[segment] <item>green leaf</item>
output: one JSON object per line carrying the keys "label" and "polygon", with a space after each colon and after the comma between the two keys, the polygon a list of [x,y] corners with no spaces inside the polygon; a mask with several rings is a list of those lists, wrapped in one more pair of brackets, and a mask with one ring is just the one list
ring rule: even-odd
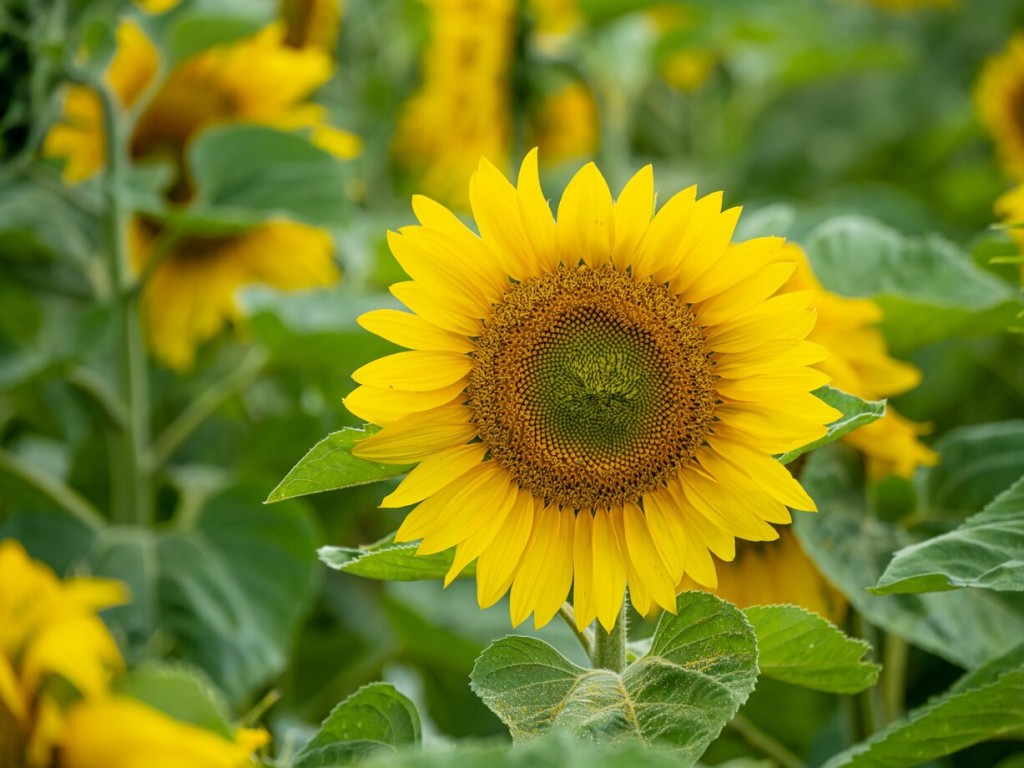
{"label": "green leaf", "polygon": [[[457,749],[432,750],[406,750],[390,753],[379,752],[363,764],[367,768],[621,768],[625,766],[642,766],[646,768],[680,768],[681,764],[677,753],[644,745],[634,742],[590,744],[576,742],[563,733],[555,733],[511,748],[505,745],[460,744]],[[764,764],[746,764],[745,768],[765,768]],[[730,762],[727,768],[743,768]]]}
{"label": "green leaf", "polygon": [[419,744],[421,736],[420,718],[412,702],[388,683],[372,683],[361,688],[335,707],[321,725],[320,729],[296,757],[290,768],[324,768],[351,763],[381,750],[390,751],[399,746]]}
{"label": "green leaf", "polygon": [[781,455],[778,459],[784,464],[788,464],[800,455],[835,441],[858,428],[875,421],[885,415],[886,401],[867,401],[834,388],[826,386],[815,390],[813,394],[829,405],[842,412],[842,416],[828,426],[828,433],[816,441]]}
{"label": "green leaf", "polygon": [[[454,550],[423,556],[416,555],[417,543],[394,544],[392,536],[382,541],[364,548],[325,546],[317,550],[320,560],[331,568],[365,578],[383,580],[412,581],[444,578],[451,566],[454,558]],[[475,575],[475,564],[469,566],[461,573],[462,577]]]}
{"label": "green leaf", "polygon": [[189,164],[196,187],[196,198],[189,211],[206,219],[220,218],[229,223],[256,225],[276,215],[319,226],[338,226],[345,222],[347,170],[342,162],[301,135],[253,125],[236,124],[205,129],[189,146]]}
{"label": "green leaf", "polygon": [[820,513],[794,515],[794,528],[804,548],[824,574],[870,622],[961,667],[972,668],[1003,654],[1024,636],[1024,617],[989,591],[966,590],[920,595],[873,595],[865,590],[874,586],[897,550],[916,542],[899,526],[870,517],[859,457],[844,445],[835,445],[811,455],[800,480],[819,506]]}
{"label": "green leaf", "polygon": [[509,728],[514,740],[528,740],[550,730],[565,729],[584,739],[604,741],[636,738],[653,745],[672,747],[679,751],[681,765],[693,765],[754,689],[757,673],[757,650],[752,628],[739,610],[711,595],[688,591],[678,597],[676,615],[667,614],[659,621],[649,653],[629,666],[622,675],[603,669],[587,669],[577,666],[539,639],[514,636],[495,641],[479,658],[471,676],[472,688]]}
{"label": "green leaf", "polygon": [[940,464],[928,469],[923,480],[923,498],[930,514],[961,519],[976,512],[1016,481],[1024,472],[1024,420],[1016,420],[966,426],[952,430],[937,441],[934,447],[940,453]]}
{"label": "green leaf", "polygon": [[754,628],[758,645],[758,664],[761,675],[815,690],[837,693],[855,693],[875,685],[881,667],[863,658],[872,650],[866,641],[849,637],[824,618],[795,605],[749,606],[744,612]]}
{"label": "green leaf", "polygon": [[212,498],[190,527],[159,530],[114,526],[99,532],[88,558],[96,575],[123,579],[129,586],[133,602],[109,611],[110,622],[128,639],[129,655],[150,651],[154,635],[161,637],[161,646],[202,668],[233,702],[241,702],[285,667],[287,647],[316,589],[319,570],[315,559],[316,531],[306,510],[294,503],[272,509],[261,505],[255,492],[241,487]]}
{"label": "green leaf", "polygon": [[300,496],[376,482],[398,476],[408,471],[410,465],[387,465],[362,460],[352,455],[352,449],[356,442],[377,432],[380,428],[367,424],[363,429],[348,428],[332,433],[315,445],[291,470],[266,499],[266,504]]}
{"label": "green leaf", "polygon": [[956,530],[900,550],[891,561],[872,592],[879,594],[932,592],[965,587],[977,587],[1003,591],[1024,591],[1024,478],[1022,478],[980,513],[970,518]]}
{"label": "green leaf", "polygon": [[933,699],[909,714],[907,718],[872,736],[869,740],[835,756],[825,764],[825,768],[898,768],[920,765],[936,758],[950,754],[985,740],[1007,736],[1019,736],[1024,726],[1024,645],[965,676],[946,693]]}
{"label": "green leaf", "polygon": [[228,739],[233,739],[230,714],[222,695],[212,684],[208,678],[196,669],[185,665],[148,662],[133,668],[117,685],[119,692],[146,703],[179,721],[188,723],[214,732]]}
{"label": "green leaf", "polygon": [[1020,301],[1012,287],[974,264],[968,255],[952,243],[938,236],[904,237],[896,231],[864,217],[845,215],[824,222],[808,235],[804,244],[816,275],[828,289],[847,295],[873,298],[883,309],[882,327],[893,351],[902,352],[954,336],[979,336],[1004,331],[1020,308]]}

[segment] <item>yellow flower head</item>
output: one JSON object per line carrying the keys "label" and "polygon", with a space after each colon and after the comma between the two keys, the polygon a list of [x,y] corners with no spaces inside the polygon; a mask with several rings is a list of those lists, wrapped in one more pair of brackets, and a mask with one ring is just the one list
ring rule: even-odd
{"label": "yellow flower head", "polygon": [[30,559],[18,541],[7,539],[0,542],[0,738],[4,731],[18,732],[30,765],[43,764],[58,737],[61,721],[59,702],[49,693],[48,683],[55,676],[65,680],[84,696],[95,695],[105,690],[113,673],[123,666],[120,653],[110,632],[96,614],[101,609],[126,602],[122,584],[106,580],[83,578],[61,582],[48,567]]}
{"label": "yellow flower head", "polygon": [[[333,246],[329,233],[324,230],[295,222],[273,221],[241,234],[222,237],[192,238],[174,243],[150,275],[143,292],[142,306],[149,343],[154,355],[176,370],[183,371],[191,368],[198,345],[216,336],[224,327],[242,319],[236,297],[239,287],[260,283],[287,290],[329,285],[340,279],[332,257]],[[130,248],[137,271],[142,271],[151,257],[160,229],[137,220],[131,229]]]}
{"label": "yellow flower head", "polygon": [[1007,174],[1019,180],[1024,178],[1024,35],[1018,35],[1011,39],[1005,51],[989,59],[982,70],[975,89],[975,100],[979,118],[994,140],[1003,166]]}
{"label": "yellow flower head", "polygon": [[598,143],[598,119],[597,106],[591,93],[582,83],[574,81],[563,86],[546,97],[541,103],[533,123],[533,139],[546,163],[553,165],[569,160],[593,155]]}
{"label": "yellow flower head", "polygon": [[[341,157],[351,157],[359,151],[358,139],[327,124],[324,107],[307,101],[309,94],[329,79],[332,69],[329,54],[317,48],[298,50],[285,45],[283,26],[274,23],[249,39],[208,49],[176,67],[156,88],[131,134],[131,155],[135,160],[164,155],[180,163],[189,141],[205,127],[232,122],[258,123],[284,129],[309,128],[316,143]],[[66,157],[65,178],[75,183],[98,172],[104,164],[103,137],[98,96],[86,88],[72,87],[65,102],[65,121],[52,128],[43,147],[45,155]],[[113,92],[124,106],[131,106],[158,72],[157,50],[135,23],[127,19],[118,28],[118,48],[107,74]]]}
{"label": "yellow flower head", "polygon": [[479,604],[489,607],[511,588],[511,620],[518,625],[532,612],[538,626],[550,621],[573,586],[577,623],[584,628],[596,617],[606,629],[614,626],[628,581],[632,602],[644,614],[655,604],[671,612],[684,574],[711,588],[717,583],[712,556],[732,560],[736,538],[760,541],[778,538],[771,524],[790,523],[789,507],[813,511],[814,502],[773,455],[819,439],[839,413],[809,393],[830,379],[810,366],[825,358],[825,349],[805,340],[815,321],[810,291],[776,295],[796,266],[778,259],[781,238],[729,243],[740,209],[721,210],[721,193],[697,199],[695,187],[679,192],[654,215],[654,185],[650,165],[635,175],[615,201],[595,165],[585,165],[567,185],[554,220],[539,184],[536,150],[526,157],[515,188],[485,159],[471,180],[470,195],[478,236],[438,203],[416,196],[412,205],[421,223],[389,236],[392,252],[412,280],[391,286],[393,294],[412,311],[376,310],[359,318],[363,327],[410,350],[369,363],[352,374],[360,386],[344,400],[353,413],[384,428],[356,445],[355,455],[382,463],[419,463],[381,506],[416,505],[397,532],[397,541],[421,540],[421,555],[456,548],[448,582],[476,559]]}
{"label": "yellow flower head", "polygon": [[253,765],[252,752],[269,741],[269,735],[263,729],[238,729],[232,741],[209,730],[177,721],[157,710],[128,697],[108,695],[85,701],[71,709],[67,719],[62,748],[62,768],[228,768],[240,768]]}
{"label": "yellow flower head", "polygon": [[[824,577],[802,548],[796,536],[788,529],[781,529],[778,541],[754,545],[742,543],[738,546],[735,561],[720,570],[718,586],[712,591],[720,597],[742,608],[755,605],[795,604],[820,615],[835,623],[840,623],[845,616],[848,605],[845,596]],[[688,583],[687,587],[702,588],[698,583]]]}
{"label": "yellow flower head", "polygon": [[466,206],[466,183],[481,156],[503,167],[508,159],[511,136],[510,87],[512,52],[515,35],[516,0],[424,0],[431,12],[430,42],[424,54],[422,69],[422,85],[403,108],[395,138],[394,151],[399,161],[417,175],[420,186],[430,194],[459,207]]}
{"label": "yellow flower head", "polygon": [[[881,399],[904,393],[917,386],[921,379],[920,371],[913,366],[889,357],[885,339],[876,326],[883,316],[880,307],[869,299],[844,297],[826,290],[814,275],[804,252],[797,245],[787,244],[782,251],[782,257],[797,262],[798,267],[784,289],[790,291],[812,291],[818,315],[816,326],[808,337],[828,350],[830,355],[816,366],[830,376],[835,387],[867,400]],[[878,478],[891,474],[910,478],[918,467],[935,465],[938,460],[937,454],[918,440],[918,436],[927,433],[929,427],[907,420],[888,405],[886,416],[849,434],[844,440],[866,456],[869,475]]]}

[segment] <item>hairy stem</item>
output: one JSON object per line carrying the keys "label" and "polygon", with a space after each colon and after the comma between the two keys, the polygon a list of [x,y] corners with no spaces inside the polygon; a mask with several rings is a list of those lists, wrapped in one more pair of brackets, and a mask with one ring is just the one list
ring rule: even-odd
{"label": "hairy stem", "polygon": [[619,616],[611,632],[606,632],[600,625],[596,626],[594,652],[591,658],[595,668],[602,668],[621,673],[625,670],[626,664],[627,621],[626,612],[627,602],[624,598]]}
{"label": "hairy stem", "polygon": [[559,610],[559,616],[563,619],[578,641],[589,658],[593,660],[595,651],[594,638],[594,633],[587,629],[581,631],[577,628],[574,610],[571,604],[566,601]]}

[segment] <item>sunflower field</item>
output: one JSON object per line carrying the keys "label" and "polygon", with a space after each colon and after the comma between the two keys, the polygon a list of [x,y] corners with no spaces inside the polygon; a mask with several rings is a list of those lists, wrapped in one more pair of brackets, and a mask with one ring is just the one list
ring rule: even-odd
{"label": "sunflower field", "polygon": [[1024,768],[1024,0],[0,0],[0,768],[619,768]]}

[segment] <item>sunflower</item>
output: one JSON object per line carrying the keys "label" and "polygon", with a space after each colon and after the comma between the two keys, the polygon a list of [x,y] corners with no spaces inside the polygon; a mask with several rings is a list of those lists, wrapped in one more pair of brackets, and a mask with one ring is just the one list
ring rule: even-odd
{"label": "sunflower", "polygon": [[810,394],[830,378],[811,366],[826,357],[823,348],[805,340],[815,321],[809,291],[774,296],[796,267],[778,260],[778,237],[730,244],[739,209],[721,210],[721,193],[697,199],[695,186],[672,197],[653,218],[654,190],[650,165],[635,175],[615,202],[595,165],[584,165],[567,186],[554,221],[539,184],[536,150],[525,158],[516,188],[484,159],[469,184],[478,237],[442,206],[424,197],[413,198],[420,224],[389,235],[392,252],[412,280],[394,285],[391,291],[411,312],[383,308],[360,317],[363,327],[408,349],[365,365],[352,375],[360,385],[344,402],[353,413],[383,428],[355,445],[355,455],[381,463],[418,463],[381,506],[416,505],[401,524],[396,541],[421,540],[419,554],[456,548],[447,583],[476,559],[479,604],[486,608],[511,589],[511,617],[516,626],[532,613],[537,627],[553,618],[573,585],[576,620],[581,629],[597,618],[606,629],[616,624],[627,582],[634,605],[646,614],[654,604],[671,611],[684,573],[708,587],[717,584],[711,553],[726,561],[734,556],[735,537],[761,542],[778,538],[771,524],[790,523],[789,507],[814,510],[814,502],[773,455],[819,439],[839,413]]}
{"label": "sunflower", "polygon": [[992,136],[1006,174],[1016,179],[1024,179],[1024,35],[1018,35],[1012,38],[1003,52],[990,58],[983,67],[975,88],[975,102],[980,121]]}
{"label": "sunflower", "polygon": [[[204,127],[233,122],[258,123],[284,129],[308,128],[315,143],[343,158],[352,157],[360,151],[358,138],[327,124],[325,108],[306,100],[310,93],[331,78],[330,55],[317,48],[297,50],[285,45],[283,25],[274,23],[253,36],[236,43],[212,47],[178,65],[157,87],[142,112],[130,137],[130,153],[135,161],[167,156],[182,168],[187,145]],[[100,103],[97,94],[86,87],[76,86],[69,89],[64,104],[65,120],[51,128],[42,148],[47,156],[66,157],[65,179],[77,183],[101,170],[105,159]],[[134,21],[126,20],[117,27],[118,46],[105,77],[120,106],[132,107],[157,74],[159,61],[155,47]],[[181,178],[174,195],[179,200],[188,198],[187,179]]]}
{"label": "sunflower", "polygon": [[[782,258],[795,262],[798,266],[783,291],[812,291],[818,320],[808,337],[828,350],[829,356],[815,366],[829,375],[837,388],[864,399],[875,400],[904,393],[920,384],[921,374],[913,365],[889,357],[884,337],[876,326],[882,318],[882,309],[870,299],[844,297],[826,290],[814,275],[804,252],[795,244],[786,244],[780,252]],[[877,479],[893,473],[909,479],[919,466],[930,466],[938,463],[938,455],[917,438],[929,431],[928,426],[909,421],[889,405],[882,418],[849,434],[843,439],[866,457],[869,475]]]}
{"label": "sunflower", "polygon": [[[795,535],[790,529],[782,529],[778,540],[754,545],[744,542],[737,543],[735,560],[726,567],[720,568],[718,586],[712,590],[705,589],[742,608],[755,605],[795,604],[820,615],[835,623],[840,623],[846,615],[848,604],[844,595],[826,579],[803,549]],[[702,589],[701,585],[688,580],[686,587]]]}
{"label": "sunflower", "polygon": [[[241,321],[241,311],[236,298],[237,290],[245,285],[266,284],[284,290],[330,285],[340,278],[332,256],[333,244],[329,233],[323,229],[288,221],[272,221],[241,234],[219,237],[194,237],[172,243],[151,272],[142,294],[142,308],[149,345],[156,357],[175,370],[184,371],[192,368],[197,345],[214,337],[226,326]],[[158,247],[160,227],[136,219],[131,231],[130,250],[137,271],[142,272]]]}
{"label": "sunflower", "polygon": [[[267,732],[257,729],[238,729],[231,739],[176,720],[136,700],[110,693],[112,678],[124,667],[118,646],[96,611],[126,602],[126,593],[120,582],[82,577],[62,582],[48,567],[30,558],[15,539],[0,540],[0,765],[36,768],[59,764],[60,768],[115,768],[141,765],[188,766],[195,768],[237,768],[248,763],[252,752],[267,741]],[[59,679],[73,688],[54,684]]]}
{"label": "sunflower", "polygon": [[511,69],[516,30],[516,0],[423,0],[430,12],[430,41],[423,55],[421,86],[403,107],[394,141],[394,151],[398,162],[417,175],[419,185],[433,195],[461,208],[467,206],[466,182],[482,155],[502,167],[508,162],[512,134],[511,111]]}
{"label": "sunflower", "polygon": [[285,43],[295,48],[318,47],[332,54],[338,37],[342,11],[343,0],[279,0],[279,16],[286,26]]}

